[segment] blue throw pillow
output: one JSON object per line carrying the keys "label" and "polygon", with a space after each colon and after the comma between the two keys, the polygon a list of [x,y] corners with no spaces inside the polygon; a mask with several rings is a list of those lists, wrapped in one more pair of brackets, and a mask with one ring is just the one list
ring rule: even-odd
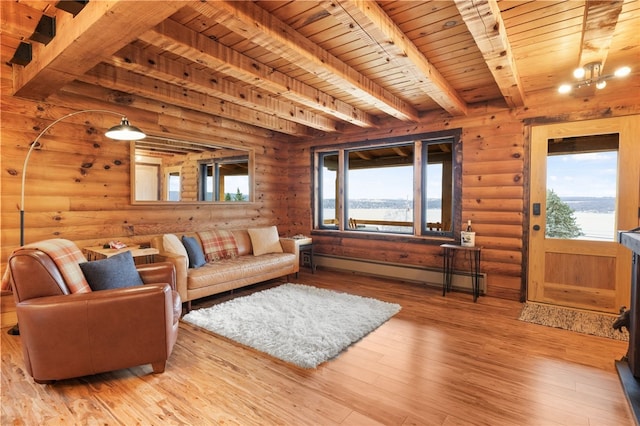
{"label": "blue throw pillow", "polygon": [[187,252],[189,260],[189,268],[198,268],[206,264],[206,260],[202,248],[199,243],[194,237],[182,236],[182,242]]}
{"label": "blue throw pillow", "polygon": [[79,265],[91,289],[94,291],[135,286],[144,284],[137,270],[132,255],[127,251],[105,259],[81,263]]}

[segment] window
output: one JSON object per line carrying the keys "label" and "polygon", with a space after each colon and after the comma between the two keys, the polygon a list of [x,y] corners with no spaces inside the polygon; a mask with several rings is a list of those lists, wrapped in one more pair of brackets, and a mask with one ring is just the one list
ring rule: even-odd
{"label": "window", "polygon": [[210,160],[200,163],[199,198],[200,201],[249,201],[249,159],[245,156],[241,158],[226,158],[222,160]]}
{"label": "window", "polygon": [[316,186],[315,229],[333,229],[350,232],[366,232],[413,235],[453,236],[453,225],[460,210],[454,203],[456,190],[454,183],[460,181],[453,174],[460,168],[455,165],[459,131],[426,135],[418,135],[408,140],[388,140],[342,147],[315,150]]}
{"label": "window", "polygon": [[616,229],[617,205],[617,188],[619,140],[619,134],[598,135],[552,139],[548,141],[547,168],[547,191],[545,236],[549,238],[574,239],[600,241],[617,241]]}
{"label": "window", "polygon": [[167,201],[180,201],[181,187],[181,179],[179,170],[172,170],[167,172],[166,176],[167,190]]}

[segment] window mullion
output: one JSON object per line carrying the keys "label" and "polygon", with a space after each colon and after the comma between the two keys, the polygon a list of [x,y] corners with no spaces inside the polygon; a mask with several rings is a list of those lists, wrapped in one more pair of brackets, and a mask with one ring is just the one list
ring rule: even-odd
{"label": "window mullion", "polygon": [[346,203],[346,190],[347,192],[346,183],[347,157],[343,148],[338,153],[338,164],[337,183],[336,194],[337,212],[340,219],[339,224],[339,230],[344,231],[347,227],[348,220],[346,217],[346,211],[345,207]]}
{"label": "window mullion", "polygon": [[423,144],[421,140],[415,141],[414,150],[414,182],[413,186],[414,190],[414,200],[413,209],[414,213],[413,222],[414,235],[421,235],[423,232],[425,220],[425,203],[423,203],[424,195],[424,184],[425,180],[424,176],[426,168],[426,159],[423,155]]}

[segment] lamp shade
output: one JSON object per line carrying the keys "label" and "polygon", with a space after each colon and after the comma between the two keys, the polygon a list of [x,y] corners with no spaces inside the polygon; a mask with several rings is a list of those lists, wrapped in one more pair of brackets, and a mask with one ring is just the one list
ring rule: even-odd
{"label": "lamp shade", "polygon": [[120,124],[115,126],[111,128],[106,132],[105,131],[105,136],[111,139],[124,141],[129,140],[139,140],[145,138],[146,134],[136,127],[131,125],[126,117],[122,117]]}

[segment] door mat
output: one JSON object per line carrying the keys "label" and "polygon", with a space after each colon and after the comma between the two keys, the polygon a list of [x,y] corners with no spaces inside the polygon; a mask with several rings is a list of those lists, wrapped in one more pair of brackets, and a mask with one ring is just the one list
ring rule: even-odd
{"label": "door mat", "polygon": [[613,324],[618,316],[614,314],[578,310],[576,309],[558,306],[526,302],[520,314],[519,320],[526,322],[578,332],[617,340],[628,341],[629,337],[628,330],[624,328],[620,331],[613,329]]}

